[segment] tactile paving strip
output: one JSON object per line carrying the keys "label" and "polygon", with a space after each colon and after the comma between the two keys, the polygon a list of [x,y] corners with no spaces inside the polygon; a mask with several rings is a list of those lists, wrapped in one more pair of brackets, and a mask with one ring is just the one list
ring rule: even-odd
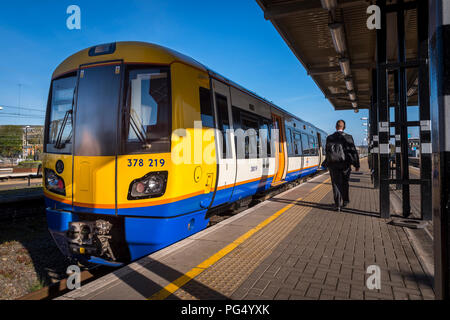
{"label": "tactile paving strip", "polygon": [[[230,296],[240,285],[280,243],[308,213],[311,209],[310,207],[300,206],[293,206],[279,217],[237,247],[232,251],[196,277],[194,281],[189,282],[179,289],[172,295],[167,299],[186,299],[191,300],[224,299]],[[301,201],[310,202],[318,202],[330,192],[330,186],[325,184],[312,192]]]}

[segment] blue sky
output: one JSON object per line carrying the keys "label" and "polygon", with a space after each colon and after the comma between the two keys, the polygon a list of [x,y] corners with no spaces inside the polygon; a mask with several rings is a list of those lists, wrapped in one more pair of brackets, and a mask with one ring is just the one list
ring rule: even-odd
{"label": "blue sky", "polygon": [[[352,111],[336,112],[287,46],[270,22],[265,20],[261,9],[254,0],[202,1],[161,0],[97,1],[71,0],[58,0],[18,1],[0,1],[0,106],[5,107],[0,112],[0,124],[42,124],[51,75],[56,66],[68,56],[80,50],[97,44],[118,41],[143,41],[157,43],[188,55],[214,70],[271,101],[290,112],[314,124],[330,133],[334,131],[335,121],[341,118],[347,120],[347,131],[354,135],[356,144],[361,144],[364,135],[361,117],[367,117],[367,110],[362,110],[357,115]],[[66,26],[66,8],[73,3],[81,7],[81,30],[68,30]],[[19,90],[21,111],[19,110]]]}

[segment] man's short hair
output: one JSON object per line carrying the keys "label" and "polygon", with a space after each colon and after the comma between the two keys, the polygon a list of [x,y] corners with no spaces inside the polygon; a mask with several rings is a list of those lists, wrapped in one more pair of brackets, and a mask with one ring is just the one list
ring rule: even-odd
{"label": "man's short hair", "polygon": [[341,127],[341,123],[340,125],[341,122],[343,126],[343,129],[345,129],[346,125],[345,121],[341,119],[342,120],[338,120],[336,123],[336,128]]}

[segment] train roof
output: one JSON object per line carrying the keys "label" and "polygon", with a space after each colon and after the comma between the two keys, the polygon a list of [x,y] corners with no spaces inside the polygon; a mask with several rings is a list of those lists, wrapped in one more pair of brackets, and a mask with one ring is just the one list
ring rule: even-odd
{"label": "train roof", "polygon": [[[231,80],[223,76],[192,58],[176,51],[156,44],[144,42],[132,41],[123,41],[109,44],[101,45],[87,48],[76,53],[64,60],[55,70],[52,76],[52,79],[56,78],[68,73],[76,71],[80,65],[106,61],[122,60],[126,63],[145,63],[149,61],[156,64],[169,65],[175,62],[180,62],[201,70],[208,73],[213,77],[218,79],[264,102],[270,106],[289,116],[326,134],[326,132],[290,113],[278,106],[255,93],[243,87]],[[103,47],[108,48],[113,46],[114,50],[106,54],[92,55],[93,49]]]}
{"label": "train roof", "polygon": [[230,85],[235,87],[240,90],[245,92],[262,101],[274,108],[291,117],[307,125],[312,127],[321,132],[327,134],[325,131],[306,121],[302,119],[283,109],[272,102],[260,96],[254,92],[243,87],[231,80],[213,71],[207,67],[205,66],[209,72],[211,76],[215,77],[222,81],[227,83]]}
{"label": "train roof", "polygon": [[[150,61],[155,64],[162,65],[169,65],[175,62],[180,62],[191,66],[208,73],[208,69],[193,59],[185,55],[178,52],[162,46],[150,43],[134,41],[125,41],[123,42],[117,42],[110,44],[100,45],[84,49],[72,55],[63,61],[54,71],[52,78],[59,77],[67,73],[76,71],[80,65],[97,63],[108,61],[115,61],[122,60],[126,63],[147,63]],[[107,48],[112,45],[114,49],[109,53],[92,55],[93,49],[102,47]]]}

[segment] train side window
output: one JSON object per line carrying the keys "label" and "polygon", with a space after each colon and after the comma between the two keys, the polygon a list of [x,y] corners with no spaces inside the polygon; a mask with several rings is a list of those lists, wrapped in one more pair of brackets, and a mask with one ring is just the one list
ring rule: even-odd
{"label": "train side window", "polygon": [[244,131],[246,133],[245,138],[245,158],[248,159],[252,158],[253,159],[258,157],[258,135],[259,125],[257,120],[246,116],[241,114],[241,127]]}
{"label": "train side window", "polygon": [[241,154],[242,153],[238,152],[238,143],[237,139],[236,130],[240,129],[241,128],[240,121],[240,109],[234,106],[232,106],[232,112],[233,126],[235,133],[234,135],[235,147],[236,158],[238,159],[242,159]]}
{"label": "train side window", "polygon": [[302,155],[302,148],[301,139],[301,135],[297,133],[295,133],[294,136],[294,151],[295,155]]}
{"label": "train side window", "polygon": [[286,127],[286,132],[287,138],[286,136],[287,144],[287,151],[289,157],[295,153],[293,149],[295,148],[293,140],[292,130],[291,129]]}
{"label": "train side window", "polygon": [[298,143],[299,135],[300,134],[294,133],[293,138],[293,155],[298,155],[299,153],[299,146],[301,149],[301,144]]}
{"label": "train side window", "polygon": [[318,140],[316,136],[314,136],[314,145],[315,155],[318,156],[319,154],[319,145]]}
{"label": "train side window", "polygon": [[219,130],[221,131],[222,135],[222,151],[223,159],[232,158],[232,156],[229,132],[227,134],[227,130],[229,131],[230,127],[228,107],[228,102],[226,97],[220,94],[215,93],[217,109]]}
{"label": "train side window", "polygon": [[306,134],[302,133],[301,135],[303,155],[307,156],[312,154],[310,154],[310,153],[308,137]]}
{"label": "train side window", "polygon": [[308,136],[309,143],[310,149],[310,155],[314,155],[314,156],[318,155],[317,151],[317,147],[316,140],[313,136]]}
{"label": "train side window", "polygon": [[314,137],[314,143],[315,155],[318,156],[319,154],[319,145],[317,137]]}
{"label": "train side window", "polygon": [[272,135],[273,123],[269,120],[267,120],[268,126],[268,137],[269,135],[268,144],[268,149],[267,154],[268,152],[268,157],[274,157],[275,155],[271,153],[272,149]]}
{"label": "train side window", "polygon": [[233,124],[234,130],[240,128],[240,109],[234,106],[232,106],[232,112]]}
{"label": "train side window", "polygon": [[211,101],[210,90],[202,87],[200,87],[199,90],[200,104],[200,108],[202,124],[203,127],[208,127],[213,128],[215,127],[214,120],[213,111]]}
{"label": "train side window", "polygon": [[[262,143],[261,147],[261,150],[257,150],[260,152],[260,157],[263,158],[263,156],[268,158],[271,156],[270,143],[271,139],[270,132],[270,123],[269,121],[264,119],[265,120],[261,120],[260,130],[264,130],[265,131],[265,135],[261,135],[261,133],[259,134],[259,138],[261,139],[260,143]],[[262,147],[263,149],[265,145],[266,147],[266,154],[262,153],[263,152]]]}

